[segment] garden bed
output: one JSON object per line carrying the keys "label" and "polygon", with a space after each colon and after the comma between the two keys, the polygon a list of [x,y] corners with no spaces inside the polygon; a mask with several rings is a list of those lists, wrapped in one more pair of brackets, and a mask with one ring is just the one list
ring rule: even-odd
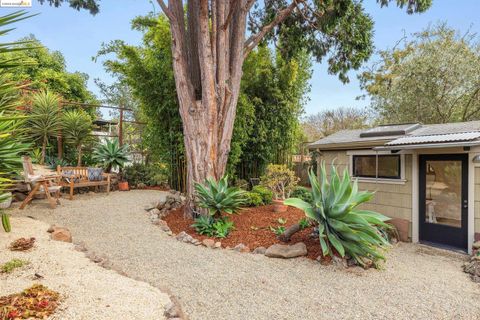
{"label": "garden bed", "polygon": [[[267,248],[275,243],[285,244],[276,238],[277,237],[270,227],[276,228],[282,226],[286,228],[300,221],[305,215],[303,211],[289,206],[287,211],[282,213],[277,213],[273,212],[273,205],[262,206],[242,209],[238,214],[228,216],[230,220],[234,223],[235,229],[231,231],[227,237],[222,239],[218,238],[213,238],[197,234],[192,226],[194,220],[184,217],[183,211],[183,207],[172,210],[164,219],[173,233],[177,234],[183,231],[200,240],[211,238],[222,243],[223,248],[229,247],[232,248],[241,243],[247,246],[251,251],[259,247],[263,247]],[[317,236],[311,236],[314,227],[308,227],[293,235],[289,244],[294,244],[300,242],[306,243],[307,251],[307,257],[311,259],[316,259],[321,253],[319,241]],[[279,219],[285,221],[284,225],[280,223]]]}

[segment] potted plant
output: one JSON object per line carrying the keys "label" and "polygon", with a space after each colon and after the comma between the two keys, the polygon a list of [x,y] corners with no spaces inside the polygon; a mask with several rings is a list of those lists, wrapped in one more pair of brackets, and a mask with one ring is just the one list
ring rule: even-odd
{"label": "potted plant", "polygon": [[295,175],[294,171],[290,170],[286,165],[277,165],[271,164],[267,166],[265,175],[261,179],[261,184],[271,190],[274,194],[273,207],[273,212],[285,212],[289,206],[284,205],[284,200],[289,197],[291,192],[293,191],[299,180]]}
{"label": "potted plant", "polygon": [[108,140],[103,144],[98,145],[94,152],[93,158],[101,164],[107,173],[109,173],[113,170],[120,170],[119,178],[120,180],[118,184],[120,191],[129,191],[129,186],[128,181],[124,180],[122,175],[121,170],[125,165],[128,160],[128,146],[126,145],[120,146],[118,139],[111,140],[113,141]]}

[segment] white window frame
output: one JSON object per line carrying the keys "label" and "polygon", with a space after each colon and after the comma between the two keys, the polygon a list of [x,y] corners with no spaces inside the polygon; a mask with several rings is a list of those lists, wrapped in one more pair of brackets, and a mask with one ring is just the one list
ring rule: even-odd
{"label": "white window frame", "polygon": [[[360,150],[350,150],[352,151],[347,151],[347,155],[349,159],[349,172],[352,180],[356,180],[359,182],[375,183],[394,184],[405,184],[406,180],[405,175],[405,154],[401,151],[397,153],[392,153],[389,151]],[[353,155],[400,155],[400,179],[386,178],[380,178],[358,177],[353,176]]]}

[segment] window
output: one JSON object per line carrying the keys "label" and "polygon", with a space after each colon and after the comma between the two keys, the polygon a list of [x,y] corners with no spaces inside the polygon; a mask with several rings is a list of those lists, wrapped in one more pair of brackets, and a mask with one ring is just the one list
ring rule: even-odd
{"label": "window", "polygon": [[[400,155],[353,155],[353,176],[358,177],[376,178],[393,179],[401,179],[401,160]],[[378,158],[378,171],[377,168],[377,156]]]}

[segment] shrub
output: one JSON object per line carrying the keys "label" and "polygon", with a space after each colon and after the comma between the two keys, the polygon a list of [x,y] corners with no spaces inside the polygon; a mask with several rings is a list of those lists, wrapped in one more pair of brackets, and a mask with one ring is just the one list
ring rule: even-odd
{"label": "shrub", "polygon": [[271,164],[267,166],[265,175],[261,177],[261,185],[266,187],[272,191],[276,199],[284,199],[290,196],[290,194],[293,190],[299,180],[295,175],[294,171],[290,170],[286,165],[275,165]]}
{"label": "shrub", "polygon": [[147,165],[140,163],[135,163],[130,166],[124,168],[123,173],[123,178],[128,182],[130,186],[137,187],[141,184],[152,186],[156,186],[166,182],[167,178],[165,171],[161,165]]}
{"label": "shrub", "polygon": [[263,200],[260,194],[253,192],[246,192],[245,195],[245,203],[246,205],[251,207],[255,207],[263,205]]}
{"label": "shrub", "polygon": [[235,182],[234,186],[240,188],[244,190],[248,190],[249,189],[249,185],[248,181],[247,181],[243,179],[236,179]]}
{"label": "shrub", "polygon": [[291,195],[292,198],[297,198],[301,199],[306,202],[311,203],[313,199],[312,194],[310,190],[304,187],[298,186],[293,191]]}
{"label": "shrub", "polygon": [[255,193],[259,194],[261,196],[263,204],[266,205],[270,204],[272,202],[273,198],[273,192],[267,188],[259,185],[258,186],[254,186],[252,189],[252,192]]}
{"label": "shrub", "polygon": [[14,269],[19,268],[23,266],[28,264],[30,262],[18,259],[13,259],[1,265],[0,266],[0,271],[3,273],[9,273],[13,272]]}
{"label": "shrub", "polygon": [[208,237],[214,236],[220,238],[225,238],[230,232],[234,227],[233,222],[232,222],[225,218],[220,218],[216,219],[210,216],[201,216],[197,218],[192,226],[198,234],[205,235],[210,236]]}
{"label": "shrub", "polygon": [[102,144],[98,145],[94,152],[94,159],[100,163],[105,169],[107,173],[110,173],[112,169],[123,168],[125,164],[128,160],[128,146],[126,145],[120,146],[118,139],[114,139],[113,141],[107,140],[106,144]]}
{"label": "shrub", "polygon": [[379,250],[387,248],[389,244],[379,231],[379,228],[392,228],[389,224],[385,223],[389,218],[381,214],[371,211],[358,209],[359,205],[368,201],[373,197],[373,193],[367,191],[363,192],[358,191],[357,180],[352,185],[348,171],[344,171],[342,180],[338,174],[336,168],[332,165],[330,181],[327,181],[325,163],[322,162],[320,178],[316,177],[313,171],[309,171],[309,177],[312,188],[313,203],[309,203],[297,198],[286,199],[285,204],[302,209],[307,217],[318,224],[320,244],[324,256],[332,255],[334,249],[343,258],[346,254],[363,266],[368,265],[371,261],[376,267],[379,260],[386,260]]}
{"label": "shrub", "polygon": [[198,199],[199,206],[208,210],[209,215],[213,217],[220,218],[223,213],[232,214],[236,213],[245,202],[245,191],[235,187],[228,187],[228,176],[225,176],[217,182],[210,178],[207,178],[205,185],[199,183],[195,183],[196,195]]}

